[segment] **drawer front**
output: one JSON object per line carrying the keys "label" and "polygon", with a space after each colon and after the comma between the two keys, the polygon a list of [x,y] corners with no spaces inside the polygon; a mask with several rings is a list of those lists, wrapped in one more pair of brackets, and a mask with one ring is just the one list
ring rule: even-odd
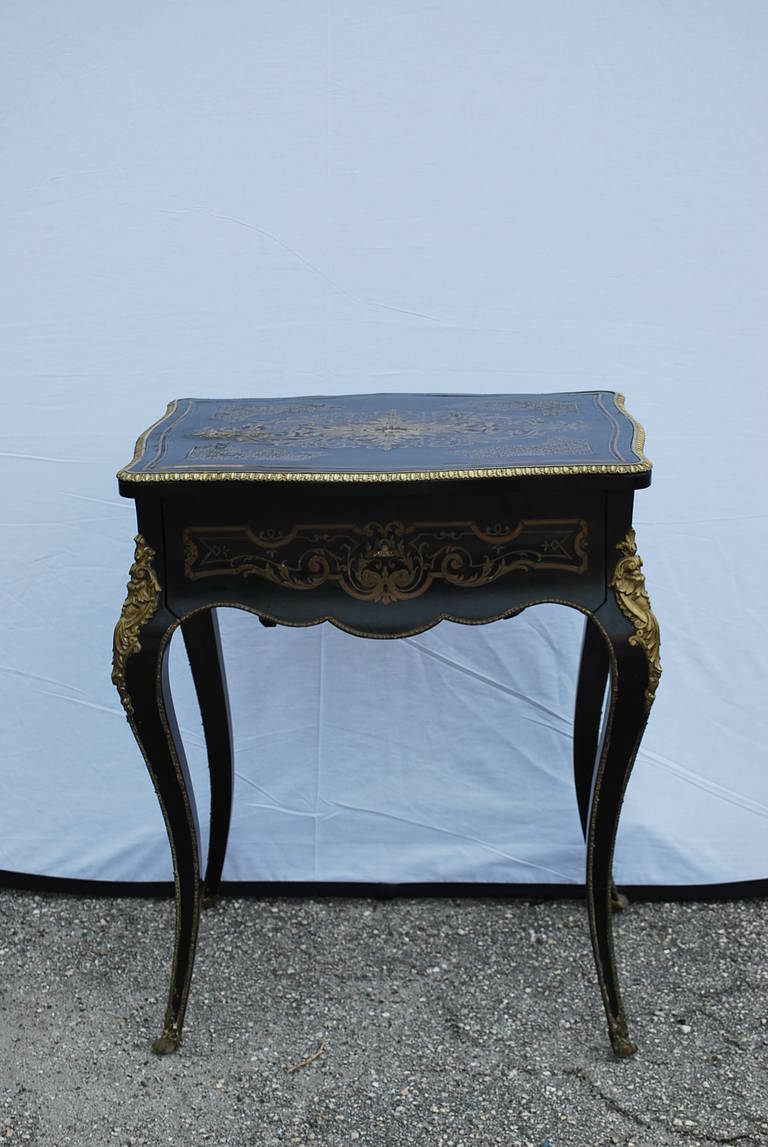
{"label": "drawer front", "polygon": [[539,597],[544,600],[575,593],[577,605],[594,598],[602,581],[602,516],[598,506],[581,501],[567,506],[549,498],[545,504],[506,498],[480,509],[461,499],[449,506],[424,500],[336,500],[332,506],[324,503],[275,508],[194,504],[187,506],[175,501],[167,514],[169,591],[176,611],[187,602],[230,601],[299,625],[327,616],[356,631],[420,628],[444,615],[475,621]]}
{"label": "drawer front", "polygon": [[515,572],[563,571],[578,575],[588,570],[588,522],[582,518],[522,519],[512,522],[445,521],[441,522],[383,521],[300,523],[286,527],[267,527],[248,524],[187,526],[183,532],[185,578],[193,582],[209,578],[259,578],[288,590],[307,591],[331,584],[355,600],[386,605],[420,597],[436,583],[466,589],[485,587]]}

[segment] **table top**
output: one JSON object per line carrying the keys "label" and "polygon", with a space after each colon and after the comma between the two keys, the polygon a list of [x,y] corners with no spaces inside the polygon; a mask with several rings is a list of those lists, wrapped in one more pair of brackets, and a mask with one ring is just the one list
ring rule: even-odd
{"label": "table top", "polygon": [[624,409],[623,396],[606,391],[539,394],[373,394],[292,398],[180,399],[170,403],[165,415],[139,437],[133,460],[117,474],[122,483],[197,481],[394,481],[563,475],[638,474],[638,484],[647,484],[652,463],[643,455],[644,430]]}

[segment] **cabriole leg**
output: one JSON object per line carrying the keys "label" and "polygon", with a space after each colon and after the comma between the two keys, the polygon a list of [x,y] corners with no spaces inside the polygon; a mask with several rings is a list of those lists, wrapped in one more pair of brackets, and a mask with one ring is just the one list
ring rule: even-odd
{"label": "cabriole leg", "polygon": [[199,834],[194,797],[172,704],[168,676],[168,641],[177,621],[161,603],[161,590],[152,563],[154,552],[139,535],[136,540],[136,558],[131,570],[128,592],[115,632],[113,676],[131,726],[150,773],[164,816],[173,859],[176,903],[176,933],[169,996],[162,1036],[152,1046],[161,1055],[175,1050],[179,1044],[192,973],[198,927],[200,899]]}
{"label": "cabriole leg", "polygon": [[211,792],[209,844],[205,876],[203,907],[209,907],[215,903],[220,884],[230,826],[234,781],[231,722],[223,658],[217,617],[215,609],[207,609],[187,617],[180,623],[201,713],[207,752]]}
{"label": "cabriole leg", "polygon": [[611,691],[603,744],[592,795],[587,838],[587,899],[594,954],[614,1053],[619,1057],[631,1056],[637,1048],[630,1038],[616,970],[611,913],[611,876],[613,853],[623,796],[646,723],[660,675],[658,625],[651,608],[634,542],[634,530],[617,547],[620,554],[609,586],[613,591],[595,615],[595,622],[600,626],[607,641],[611,668]]}
{"label": "cabriole leg", "polygon": [[[591,792],[596,770],[602,711],[610,668],[608,649],[604,638],[597,625],[587,616],[585,620],[585,627],[580,664],[575,708],[573,749],[575,786],[582,831],[586,842]],[[625,910],[630,903],[611,880],[611,905],[614,910]]]}
{"label": "cabriole leg", "polygon": [[602,709],[610,668],[609,656],[605,638],[597,626],[588,615],[586,618],[579,671],[575,710],[573,750],[574,778],[579,812],[583,833],[586,839],[591,792],[597,758]]}

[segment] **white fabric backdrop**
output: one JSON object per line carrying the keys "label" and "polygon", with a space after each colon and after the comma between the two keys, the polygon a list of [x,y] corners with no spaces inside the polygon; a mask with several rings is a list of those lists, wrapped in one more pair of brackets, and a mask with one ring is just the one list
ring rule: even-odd
{"label": "white fabric backdrop", "polygon": [[[636,525],[653,603],[661,623],[664,676],[626,801],[615,870],[622,883],[703,883],[768,877],[765,678],[765,231],[768,8],[758,0],[676,0],[655,5],[593,0],[387,2],[42,3],[2,8],[2,416],[0,455],[2,641],[0,869],[76,877],[151,881],[170,877],[170,854],[153,791],[110,682],[111,636],[132,558],[133,504],[118,498],[114,472],[130,458],[134,439],[175,397],[413,390],[499,391],[617,389],[646,428],[655,484],[636,498]],[[582,619],[551,606],[490,627],[444,625],[405,642],[364,642],[328,628],[267,631],[246,615],[223,616],[236,735],[236,803],[227,879],[581,881],[584,857],[570,775],[570,725]],[[179,715],[196,776],[205,774],[200,724],[180,647],[172,650]]]}

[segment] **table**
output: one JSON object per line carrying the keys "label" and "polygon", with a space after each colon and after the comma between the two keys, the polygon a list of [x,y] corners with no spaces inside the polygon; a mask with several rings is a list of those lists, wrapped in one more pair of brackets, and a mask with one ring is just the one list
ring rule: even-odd
{"label": "table", "polygon": [[[192,974],[200,908],[216,897],[224,860],[233,794],[232,737],[215,607],[231,606],[256,613],[266,625],[306,626],[326,621],[365,638],[395,638],[418,633],[444,619],[477,625],[511,617],[532,604],[557,601],[586,615],[574,725],[574,781],[586,848],[586,892],[592,945],[613,1051],[622,1058],[637,1050],[629,1035],[616,969],[612,930],[612,857],[622,799],[660,676],[658,624],[650,606],[632,524],[634,490],[650,485],[651,465],[643,453],[644,432],[613,392],[502,395],[382,394],[329,397],[178,400],[139,438],[132,462],[118,473],[120,493],[136,501],[138,531],[126,598],[114,634],[113,678],[162,806],[173,858],[176,902],[176,931],[169,997],[162,1036],[152,1046],[163,1054],[179,1045]],[[180,625],[202,714],[210,772],[211,822],[205,877],[201,878],[200,837],[194,794],[172,705],[168,675],[168,640]]]}

